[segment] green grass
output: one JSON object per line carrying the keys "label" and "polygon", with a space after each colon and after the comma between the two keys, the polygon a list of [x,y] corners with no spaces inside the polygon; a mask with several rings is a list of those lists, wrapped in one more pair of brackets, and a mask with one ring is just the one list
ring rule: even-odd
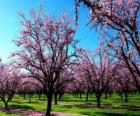
{"label": "green grass", "polygon": [[[138,107],[140,108],[140,94],[136,94],[133,96],[129,95],[128,103],[125,103],[123,99],[122,101],[119,96],[115,93],[114,93],[111,98],[105,99],[103,94],[103,97],[102,95],[101,106],[104,106],[100,108],[97,108],[96,106],[96,102],[95,95],[90,96],[89,100],[87,103],[85,100],[85,95],[82,96],[82,99],[73,97],[71,94],[65,94],[61,101],[58,102],[58,105],[54,105],[52,107],[52,111],[61,112],[67,112],[77,114],[82,114],[92,116],[138,116],[140,115],[140,111],[138,109],[134,109]],[[13,101],[9,103],[9,106],[12,106],[17,108],[32,109],[30,110],[45,111],[46,109],[46,100],[43,96],[41,100],[39,100],[35,95],[32,99],[30,104],[28,101],[28,99],[23,99],[23,98],[16,95],[13,100]],[[9,116],[9,114],[3,112],[1,113],[0,111],[0,116]],[[0,105],[3,106],[3,104],[4,103],[0,102]],[[126,107],[127,105],[127,109],[125,109],[121,107]],[[10,116],[19,116],[17,115],[11,115],[10,113]],[[54,100],[53,103],[54,104]]]}
{"label": "green grass", "polygon": [[5,112],[1,112],[0,110],[0,116],[21,116],[17,114],[10,114]]}

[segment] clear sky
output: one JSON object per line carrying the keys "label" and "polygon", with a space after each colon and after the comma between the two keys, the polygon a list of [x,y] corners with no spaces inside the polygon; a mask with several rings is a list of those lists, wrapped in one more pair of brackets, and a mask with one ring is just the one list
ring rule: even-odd
{"label": "clear sky", "polygon": [[[74,18],[74,14],[73,11],[74,7],[73,4],[73,0],[0,0],[0,58],[2,58],[3,62],[7,62],[8,60],[8,58],[7,58],[10,54],[12,52],[16,50],[16,47],[12,41],[14,39],[18,38],[18,35],[20,31],[21,26],[20,24],[20,20],[18,14],[18,12],[22,12],[21,11],[27,16],[29,15],[29,11],[32,9],[37,9],[39,6],[41,4],[46,13],[53,16],[57,15],[62,14],[62,11],[66,11],[70,16],[70,17]],[[96,47],[98,43],[98,39],[97,38],[98,34],[94,30],[87,26],[88,18],[87,19],[88,16],[87,9],[82,6],[80,8],[79,22],[79,26],[78,29],[76,33],[76,38],[77,38],[82,41],[80,41],[79,46],[85,48],[89,49],[93,51]]]}

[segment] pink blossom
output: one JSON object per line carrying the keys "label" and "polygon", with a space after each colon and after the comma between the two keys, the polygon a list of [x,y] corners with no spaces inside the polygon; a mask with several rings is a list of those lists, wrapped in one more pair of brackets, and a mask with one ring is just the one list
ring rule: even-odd
{"label": "pink blossom", "polygon": [[140,48],[140,40],[137,44]]}
{"label": "pink blossom", "polygon": [[25,25],[28,27],[30,26],[30,21],[26,21]]}
{"label": "pink blossom", "polygon": [[99,48],[96,48],[94,52],[96,55],[99,54],[100,51]]}
{"label": "pink blossom", "polygon": [[81,48],[77,49],[78,52],[80,53],[84,50]]}
{"label": "pink blossom", "polygon": [[21,31],[21,35],[22,33],[23,35],[31,32],[29,31],[31,30],[25,29]]}
{"label": "pink blossom", "polygon": [[123,0],[116,0],[118,5],[122,5],[123,4]]}
{"label": "pink blossom", "polygon": [[64,38],[62,38],[60,42],[61,44],[65,44],[66,43],[66,39]]}
{"label": "pink blossom", "polygon": [[123,34],[121,32],[120,37],[120,39],[123,41],[125,41],[125,38]]}
{"label": "pink blossom", "polygon": [[70,44],[72,42],[72,38],[69,34],[67,42]]}
{"label": "pink blossom", "polygon": [[105,44],[105,42],[106,41],[102,40],[98,43],[101,45]]}

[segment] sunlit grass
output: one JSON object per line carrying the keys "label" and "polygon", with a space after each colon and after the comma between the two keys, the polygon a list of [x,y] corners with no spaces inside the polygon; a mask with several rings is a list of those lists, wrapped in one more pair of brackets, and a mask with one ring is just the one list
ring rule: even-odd
{"label": "sunlit grass", "polygon": [[[61,100],[61,101],[58,102],[58,105],[54,105],[52,107],[52,111],[59,112],[67,112],[77,114],[82,114],[92,116],[108,116],[106,115],[113,116],[122,116],[126,115],[131,116],[138,116],[140,115],[140,111],[136,109],[129,109],[129,107],[133,108],[138,107],[140,107],[140,96],[139,94],[135,94],[134,96],[129,95],[129,99],[128,103],[125,103],[123,99],[122,101],[119,96],[117,94],[113,94],[112,96],[107,99],[104,98],[104,94],[102,97],[101,104],[102,107],[101,108],[97,108],[96,105],[96,100],[94,95],[90,96],[89,100],[87,103],[85,100],[85,95],[83,95],[81,99],[73,97],[73,95],[69,94],[65,94]],[[9,106],[12,107],[28,109],[40,111],[45,111],[46,109],[46,98],[44,98],[43,95],[40,101],[37,97],[38,96],[34,96],[31,100],[31,102],[30,104],[28,98],[24,99],[22,98],[24,97],[18,97],[20,96],[16,95],[13,100],[13,101],[9,103]],[[6,116],[10,114],[5,114],[0,115],[1,116]],[[1,101],[0,104],[2,106],[4,105]],[[128,109],[124,108],[123,107],[122,109],[123,105],[125,108],[127,105]],[[10,116],[17,116],[15,115],[11,115],[11,113]],[[53,103],[54,104],[54,100]]]}
{"label": "sunlit grass", "polygon": [[0,110],[0,116],[21,116],[17,114],[10,114],[5,112],[1,112]]}

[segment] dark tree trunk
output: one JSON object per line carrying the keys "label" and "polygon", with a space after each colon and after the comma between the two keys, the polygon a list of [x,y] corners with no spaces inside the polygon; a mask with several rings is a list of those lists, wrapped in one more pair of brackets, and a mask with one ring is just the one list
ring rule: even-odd
{"label": "dark tree trunk", "polygon": [[41,100],[41,93],[39,93],[38,96],[39,96],[39,100]]}
{"label": "dark tree trunk", "polygon": [[100,97],[102,96],[98,95],[97,95],[96,99],[97,97],[97,107],[100,107]]}
{"label": "dark tree trunk", "polygon": [[23,96],[24,100],[26,98],[26,94],[24,92]]}
{"label": "dark tree trunk", "polygon": [[5,109],[6,110],[8,111],[9,110],[8,106],[8,102],[4,101]]}
{"label": "dark tree trunk", "polygon": [[122,101],[123,97],[122,93],[119,93],[119,94],[121,98]]}
{"label": "dark tree trunk", "polygon": [[87,90],[86,97],[86,103],[88,101],[89,93]]}
{"label": "dark tree trunk", "polygon": [[61,94],[60,92],[57,96],[59,95],[59,102],[61,100],[64,94],[63,91]]}
{"label": "dark tree trunk", "polygon": [[80,99],[82,99],[82,93],[80,91]]}
{"label": "dark tree trunk", "polygon": [[105,99],[108,99],[108,94],[109,93],[105,92]]}
{"label": "dark tree trunk", "polygon": [[129,92],[125,91],[125,102],[128,102],[128,93]]}
{"label": "dark tree trunk", "polygon": [[9,97],[9,101],[12,101],[13,95],[10,95]]}
{"label": "dark tree trunk", "polygon": [[31,103],[32,94],[28,94],[29,99],[29,103]]}
{"label": "dark tree trunk", "polygon": [[50,89],[47,95],[48,100],[47,105],[46,116],[50,116],[51,112],[52,103],[53,91],[52,90],[54,89]]}
{"label": "dark tree trunk", "polygon": [[54,94],[55,100],[55,105],[57,105],[57,94]]}
{"label": "dark tree trunk", "polygon": [[78,91],[76,94],[77,99],[79,96]]}

